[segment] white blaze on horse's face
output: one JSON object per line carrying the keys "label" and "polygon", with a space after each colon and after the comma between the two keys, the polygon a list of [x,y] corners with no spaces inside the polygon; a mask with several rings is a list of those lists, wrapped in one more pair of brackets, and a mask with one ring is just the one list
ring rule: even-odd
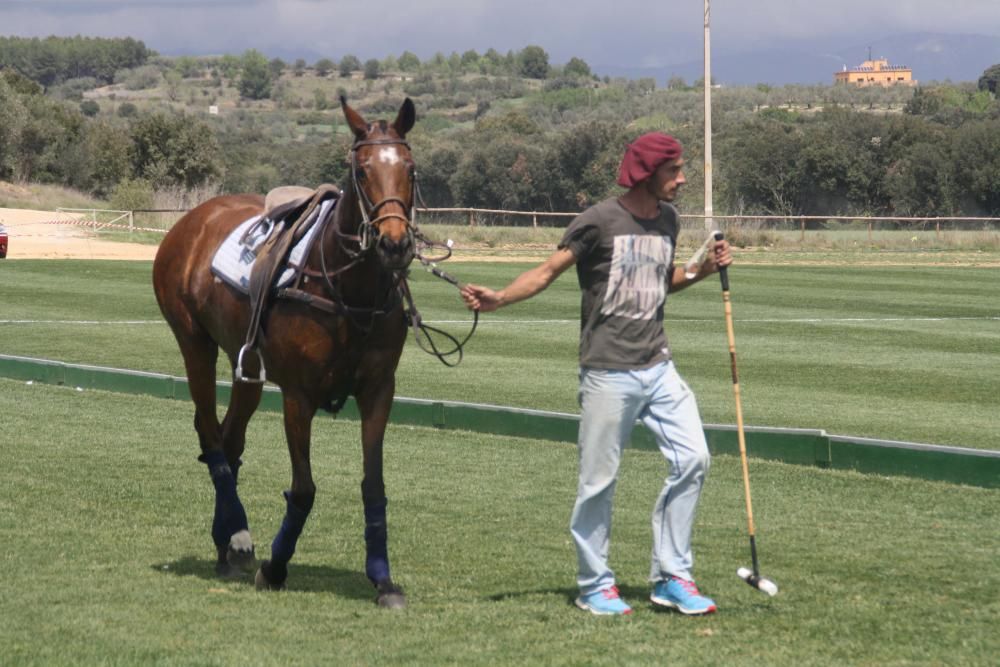
{"label": "white blaze on horse's face", "polygon": [[394,146],[388,146],[380,149],[378,156],[380,162],[392,165],[397,164],[401,159],[397,150]]}

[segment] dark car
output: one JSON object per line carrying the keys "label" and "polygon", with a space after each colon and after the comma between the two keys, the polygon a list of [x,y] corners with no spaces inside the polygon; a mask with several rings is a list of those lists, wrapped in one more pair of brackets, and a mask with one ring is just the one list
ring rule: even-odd
{"label": "dark car", "polygon": [[0,259],[5,258],[7,254],[8,244],[8,235],[6,230],[4,226],[0,223]]}

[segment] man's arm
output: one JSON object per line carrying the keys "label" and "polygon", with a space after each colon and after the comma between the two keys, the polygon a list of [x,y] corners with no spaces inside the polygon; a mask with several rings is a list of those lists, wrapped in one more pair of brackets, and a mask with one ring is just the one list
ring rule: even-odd
{"label": "man's arm", "polygon": [[689,286],[716,272],[722,267],[728,267],[732,262],[730,246],[727,240],[715,241],[712,252],[700,267],[696,275],[690,279],[686,277],[684,269],[678,266],[674,267],[670,280],[670,293],[676,292]]}
{"label": "man's arm", "polygon": [[506,287],[498,291],[476,285],[466,285],[460,290],[468,308],[485,312],[494,311],[501,307],[527,299],[546,289],[555,279],[576,262],[576,258],[568,248],[561,248],[555,252],[543,263],[521,274]]}

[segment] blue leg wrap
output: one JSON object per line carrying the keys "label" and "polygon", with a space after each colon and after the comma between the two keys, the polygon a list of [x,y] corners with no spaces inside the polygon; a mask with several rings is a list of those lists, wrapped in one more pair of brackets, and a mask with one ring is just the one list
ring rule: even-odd
{"label": "blue leg wrap", "polygon": [[248,523],[245,511],[236,491],[236,476],[235,471],[228,463],[222,451],[212,451],[202,455],[199,460],[207,465],[216,491],[215,511],[212,529],[213,540],[218,547],[228,547],[230,536],[242,530],[248,530]]}
{"label": "blue leg wrap", "polygon": [[271,547],[271,560],[273,564],[279,567],[288,563],[294,554],[297,542],[313,504],[313,498],[309,498],[306,507],[299,507],[292,502],[291,493],[287,490],[284,494],[287,506],[286,513],[279,531],[273,541]]}
{"label": "blue leg wrap", "polygon": [[383,499],[376,504],[366,504],[364,511],[365,515],[366,569],[366,574],[373,584],[390,578],[390,572],[387,548],[386,500]]}

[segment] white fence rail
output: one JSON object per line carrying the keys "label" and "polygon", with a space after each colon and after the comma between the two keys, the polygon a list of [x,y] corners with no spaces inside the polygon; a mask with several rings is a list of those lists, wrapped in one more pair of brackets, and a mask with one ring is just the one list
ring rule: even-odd
{"label": "white fence rail", "polygon": [[[866,229],[870,239],[875,229],[891,227],[906,230],[934,230],[937,237],[944,231],[966,230],[970,229],[1000,231],[1000,217],[968,216],[928,217],[816,215],[719,215],[681,214],[681,219],[704,220],[708,225],[729,224],[756,224],[762,229],[798,229],[803,240],[808,230],[822,230],[832,224]],[[580,213],[574,212],[528,211],[464,207],[444,207],[440,208],[421,208],[417,210],[419,222],[433,224],[463,224],[470,227],[485,226],[500,226],[563,227]],[[60,208],[56,211],[89,214],[89,220],[81,222],[100,228],[104,228],[165,233],[170,227],[136,227],[135,214],[151,214],[184,213],[189,209],[148,209],[129,211]],[[99,220],[99,214],[115,216],[109,219]],[[118,223],[127,219],[127,225]]]}
{"label": "white fence rail", "polygon": [[[55,212],[66,213],[90,213],[89,223],[95,227],[103,227],[120,228],[125,226],[116,223],[122,220],[128,219],[127,229],[131,232],[135,230],[133,211],[112,210],[91,208],[93,209],[70,208],[58,207]],[[111,219],[102,221],[98,220],[98,213],[107,214],[112,215]]]}

